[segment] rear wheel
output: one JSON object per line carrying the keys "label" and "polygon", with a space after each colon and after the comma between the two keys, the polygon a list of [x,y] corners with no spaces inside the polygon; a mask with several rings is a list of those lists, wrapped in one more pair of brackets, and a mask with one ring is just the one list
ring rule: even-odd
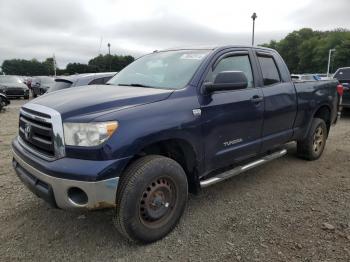
{"label": "rear wheel", "polygon": [[307,136],[304,140],[300,141],[298,141],[297,146],[298,155],[303,158],[309,160],[315,160],[319,158],[322,154],[323,153],[326,142],[327,136],[327,127],[325,122],[323,119],[315,118],[314,118],[312,122],[311,127]]}
{"label": "rear wheel", "polygon": [[188,188],[186,175],[183,169],[176,161],[162,156],[150,155],[141,158],[135,161],[126,171],[121,178],[117,193],[116,226],[120,233],[131,240],[147,243],[155,241],[160,239],[169,233],[177,224],[186,206],[188,192]]}

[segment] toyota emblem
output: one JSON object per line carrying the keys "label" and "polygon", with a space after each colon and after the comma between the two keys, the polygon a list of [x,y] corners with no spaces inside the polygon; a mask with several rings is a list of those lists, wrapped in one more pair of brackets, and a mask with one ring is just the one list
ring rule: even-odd
{"label": "toyota emblem", "polygon": [[31,125],[26,124],[26,125],[24,129],[24,134],[26,139],[29,140],[31,135],[31,127],[32,129]]}

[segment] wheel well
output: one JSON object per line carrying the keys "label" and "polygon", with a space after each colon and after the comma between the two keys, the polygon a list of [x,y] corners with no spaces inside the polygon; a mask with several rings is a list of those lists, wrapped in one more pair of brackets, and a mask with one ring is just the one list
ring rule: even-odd
{"label": "wheel well", "polygon": [[185,172],[188,180],[189,188],[190,193],[197,193],[199,190],[199,185],[197,165],[196,154],[192,147],[189,143],[184,140],[180,139],[170,139],[151,144],[140,150],[130,162],[131,163],[136,159],[146,155],[160,155],[171,158],[181,165]]}
{"label": "wheel well", "polygon": [[328,134],[330,129],[331,123],[331,112],[329,107],[327,106],[323,106],[319,108],[314,115],[314,118],[319,118],[324,120],[326,124],[327,128],[327,132]]}

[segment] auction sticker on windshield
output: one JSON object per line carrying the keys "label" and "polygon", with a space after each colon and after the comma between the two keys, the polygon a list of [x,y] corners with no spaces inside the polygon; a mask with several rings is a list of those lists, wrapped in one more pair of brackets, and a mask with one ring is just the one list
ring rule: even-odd
{"label": "auction sticker on windshield", "polygon": [[204,57],[205,57],[206,54],[184,54],[179,58],[182,59],[189,59],[200,60]]}

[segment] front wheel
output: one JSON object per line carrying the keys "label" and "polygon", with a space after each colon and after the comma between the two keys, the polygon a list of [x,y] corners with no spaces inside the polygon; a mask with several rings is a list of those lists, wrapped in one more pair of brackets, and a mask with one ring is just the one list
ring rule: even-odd
{"label": "front wheel", "polygon": [[323,119],[315,118],[314,118],[312,122],[311,127],[307,136],[304,140],[300,141],[298,141],[297,145],[297,149],[298,155],[302,158],[309,160],[315,160],[319,158],[322,154],[324,150],[326,142],[327,136],[327,127],[325,122]]}
{"label": "front wheel", "polygon": [[130,240],[146,243],[152,242],[162,238],[170,232],[177,224],[185,208],[188,194],[188,187],[186,174],[180,165],[172,159],[156,155],[150,155],[141,158],[132,163],[121,178],[117,193],[116,204],[117,207],[115,224],[119,232]]}
{"label": "front wheel", "polygon": [[2,110],[6,105],[6,103],[4,99],[0,96],[0,113]]}

